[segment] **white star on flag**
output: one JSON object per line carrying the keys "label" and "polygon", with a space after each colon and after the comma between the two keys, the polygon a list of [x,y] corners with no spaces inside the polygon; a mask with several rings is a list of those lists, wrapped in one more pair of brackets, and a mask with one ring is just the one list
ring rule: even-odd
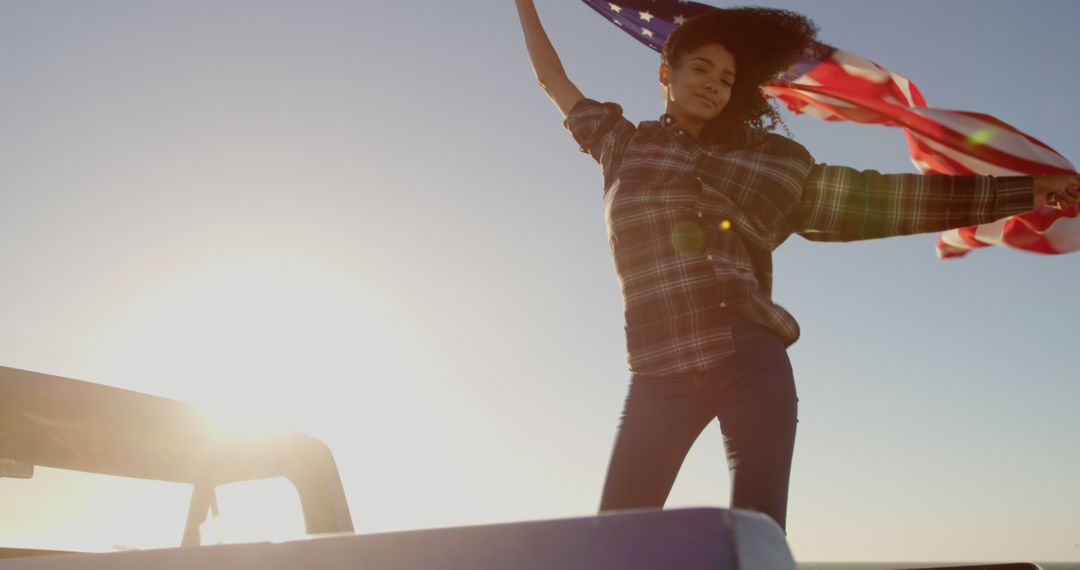
{"label": "white star on flag", "polygon": [[643,12],[640,12],[640,19],[645,20],[643,21],[649,22],[653,19],[653,15],[647,11]]}

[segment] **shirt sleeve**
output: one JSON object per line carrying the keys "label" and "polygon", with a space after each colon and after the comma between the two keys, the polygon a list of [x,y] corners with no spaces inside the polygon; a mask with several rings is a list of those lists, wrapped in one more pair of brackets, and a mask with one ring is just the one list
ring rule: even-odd
{"label": "shirt sleeve", "polygon": [[848,167],[817,164],[812,167],[804,185],[794,232],[814,241],[853,241],[940,231],[989,223],[999,219],[1033,210],[1033,176],[998,177],[981,175],[907,174],[882,174],[873,170],[861,171]]}
{"label": "shirt sleeve", "polygon": [[616,103],[601,103],[587,98],[581,100],[573,107],[563,123],[565,128],[570,131],[582,152],[589,154],[601,165],[606,182],[618,166],[627,145],[636,130],[635,126],[624,118],[622,108]]}

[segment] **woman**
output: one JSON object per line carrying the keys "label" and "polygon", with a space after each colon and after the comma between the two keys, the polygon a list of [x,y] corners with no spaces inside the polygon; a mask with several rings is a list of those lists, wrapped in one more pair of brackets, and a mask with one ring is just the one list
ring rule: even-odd
{"label": "woman", "polygon": [[847,241],[936,231],[982,224],[1047,205],[1066,207],[1080,200],[1080,176],[1004,177],[893,174],[815,163],[809,152],[795,141],[771,132],[780,118],[759,91],[813,44],[817,29],[809,19],[788,11],[759,8],[720,9],[688,20],[667,38],[658,71],[665,111],[659,120],[633,125],[623,117],[619,105],[586,99],[568,78],[541,25],[532,0],[515,0],[531,61],[538,80],[565,118],[565,125],[580,146],[600,164],[604,177],[606,223],[624,300],[630,384],[601,499],[600,511],[663,506],[686,454],[702,430],[716,417],[723,431],[732,481],[731,506],[764,512],[785,528],[789,477],[797,418],[797,396],[786,350],[800,335],[794,317],[771,300],[771,252],[794,232],[816,241]]}

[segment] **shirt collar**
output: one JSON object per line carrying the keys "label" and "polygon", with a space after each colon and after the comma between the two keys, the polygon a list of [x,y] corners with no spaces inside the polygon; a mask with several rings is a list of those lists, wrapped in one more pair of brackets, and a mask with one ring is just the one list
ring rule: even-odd
{"label": "shirt collar", "polygon": [[660,117],[660,121],[662,125],[666,127],[670,127],[676,124],[676,120],[672,115],[667,113],[663,113]]}
{"label": "shirt collar", "polygon": [[689,134],[679,126],[674,116],[667,113],[661,115],[659,120],[661,125],[666,128],[674,131],[680,134]]}
{"label": "shirt collar", "polygon": [[[750,145],[759,141],[764,137],[766,133],[762,131],[749,128],[742,128],[736,135],[733,140],[723,143],[719,145],[728,148],[732,148]],[[680,136],[699,142],[699,144],[704,144],[684,129],[679,126],[675,117],[667,113],[663,113],[660,117],[659,121],[662,126]]]}

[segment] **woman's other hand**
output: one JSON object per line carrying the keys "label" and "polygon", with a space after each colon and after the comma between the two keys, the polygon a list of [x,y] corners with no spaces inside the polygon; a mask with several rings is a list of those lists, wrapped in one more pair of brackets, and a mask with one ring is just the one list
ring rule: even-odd
{"label": "woman's other hand", "polygon": [[1045,206],[1057,209],[1064,209],[1077,204],[1080,200],[1080,175],[1072,174],[1057,174],[1057,175],[1034,176],[1034,207]]}

